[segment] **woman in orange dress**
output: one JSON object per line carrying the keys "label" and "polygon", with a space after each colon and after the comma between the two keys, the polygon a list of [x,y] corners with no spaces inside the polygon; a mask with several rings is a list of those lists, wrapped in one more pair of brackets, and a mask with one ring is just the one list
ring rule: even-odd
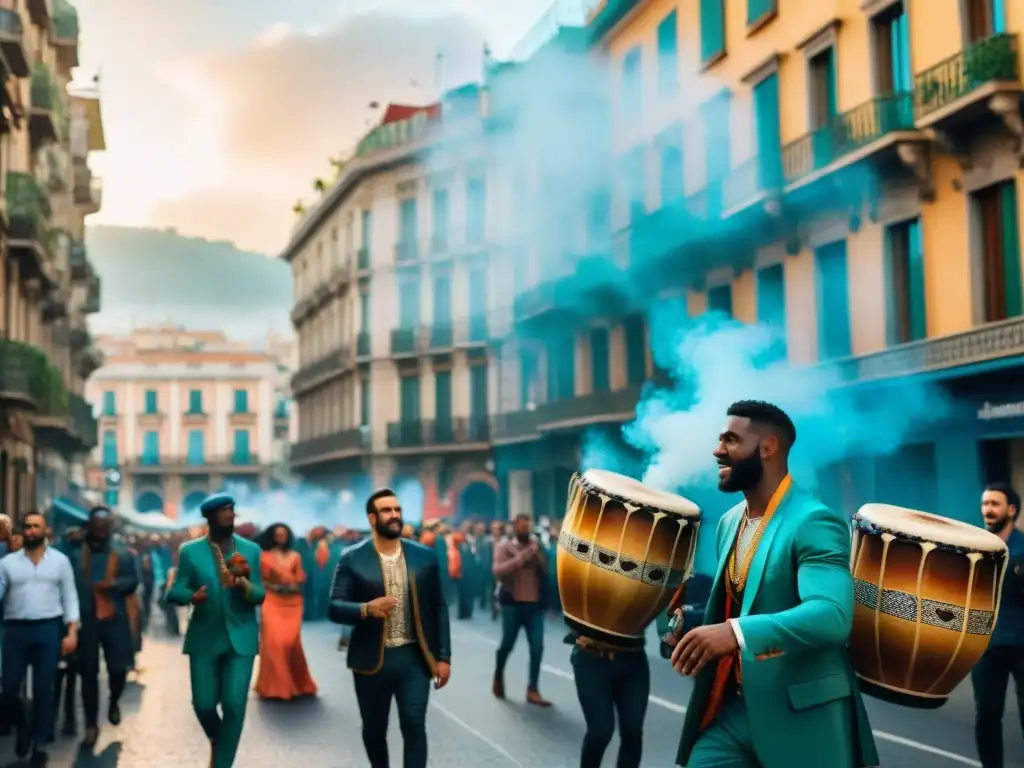
{"label": "woman in orange dress", "polygon": [[262,608],[259,658],[259,672],[254,691],[263,699],[284,700],[315,695],[318,689],[310,674],[300,637],[303,611],[303,585],[306,578],[299,555],[293,548],[294,537],[291,530],[285,524],[275,524],[265,531],[263,542],[264,551],[261,556],[261,572],[267,592]]}

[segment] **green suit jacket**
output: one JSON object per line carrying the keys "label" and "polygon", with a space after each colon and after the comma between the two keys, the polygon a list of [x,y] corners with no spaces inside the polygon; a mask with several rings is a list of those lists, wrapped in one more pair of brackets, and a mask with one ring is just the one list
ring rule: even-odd
{"label": "green suit jacket", "polygon": [[205,585],[208,598],[201,604],[194,607],[185,636],[183,653],[189,655],[218,655],[228,650],[243,656],[257,656],[259,644],[259,630],[256,609],[264,600],[265,593],[260,574],[260,546],[235,534],[234,539],[236,551],[244,556],[251,569],[250,590],[246,593],[240,588],[229,588],[222,585],[218,563],[210,543],[206,537],[187,542],[180,547],[178,569],[174,583],[166,596],[171,604],[185,606],[190,604],[195,591]]}
{"label": "green suit jacket", "polygon": [[[764,768],[820,768],[848,763],[837,761],[835,755],[852,755],[856,766],[878,766],[877,749],[847,651],[854,611],[853,581],[850,568],[851,530],[848,520],[793,484],[766,527],[749,571],[738,622],[741,637],[740,660],[749,729],[758,760]],[[704,623],[716,623],[724,620],[725,592],[723,573],[746,507],[742,502],[724,515],[717,527],[718,565]],[[686,715],[677,761],[685,766],[697,739],[715,674],[715,664],[706,666],[697,676]]]}

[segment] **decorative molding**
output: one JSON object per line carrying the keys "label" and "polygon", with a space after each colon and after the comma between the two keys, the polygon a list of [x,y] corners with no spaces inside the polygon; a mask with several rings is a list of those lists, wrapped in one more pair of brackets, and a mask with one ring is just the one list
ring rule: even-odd
{"label": "decorative molding", "polygon": [[904,0],[862,0],[860,7],[863,13],[869,17],[873,17],[888,10],[895,5],[902,5]]}
{"label": "decorative molding", "polygon": [[897,155],[899,159],[913,174],[918,183],[918,191],[919,199],[923,202],[932,202],[935,198],[935,192],[931,169],[928,147],[924,142],[902,142],[897,147]]}
{"label": "decorative molding", "polygon": [[810,59],[815,57],[827,49],[836,45],[839,31],[843,21],[839,18],[834,18],[796,45],[796,50],[801,51],[806,58]]}
{"label": "decorative molding", "polygon": [[780,52],[776,51],[740,78],[743,83],[751,87],[755,86],[768,77],[777,73],[783,56]]}
{"label": "decorative molding", "polygon": [[1020,169],[1024,169],[1024,121],[1019,94],[999,93],[990,99],[988,105],[992,112],[999,116],[1008,132],[1013,136],[1015,144],[1014,152]]}

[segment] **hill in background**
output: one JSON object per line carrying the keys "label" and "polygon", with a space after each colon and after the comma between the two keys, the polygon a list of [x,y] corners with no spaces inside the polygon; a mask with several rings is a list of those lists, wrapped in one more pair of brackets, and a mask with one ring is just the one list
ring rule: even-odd
{"label": "hill in background", "polygon": [[90,318],[90,325],[96,333],[128,333],[131,328],[168,322],[194,329],[220,330],[237,339],[256,339],[264,337],[268,330],[291,333],[289,314],[292,303],[292,282],[290,269],[286,263],[262,254],[240,251],[231,243],[183,236],[172,230],[103,226],[88,227],[86,238],[89,257],[102,281],[102,311]]}

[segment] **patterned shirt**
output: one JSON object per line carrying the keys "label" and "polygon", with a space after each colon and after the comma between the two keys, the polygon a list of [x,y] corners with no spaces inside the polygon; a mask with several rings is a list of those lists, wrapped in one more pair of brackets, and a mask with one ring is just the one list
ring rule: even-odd
{"label": "patterned shirt", "polygon": [[383,569],[386,596],[395,598],[396,602],[385,621],[385,646],[389,648],[399,647],[416,642],[416,637],[412,614],[407,570],[403,552],[400,547],[394,555],[380,555]]}

